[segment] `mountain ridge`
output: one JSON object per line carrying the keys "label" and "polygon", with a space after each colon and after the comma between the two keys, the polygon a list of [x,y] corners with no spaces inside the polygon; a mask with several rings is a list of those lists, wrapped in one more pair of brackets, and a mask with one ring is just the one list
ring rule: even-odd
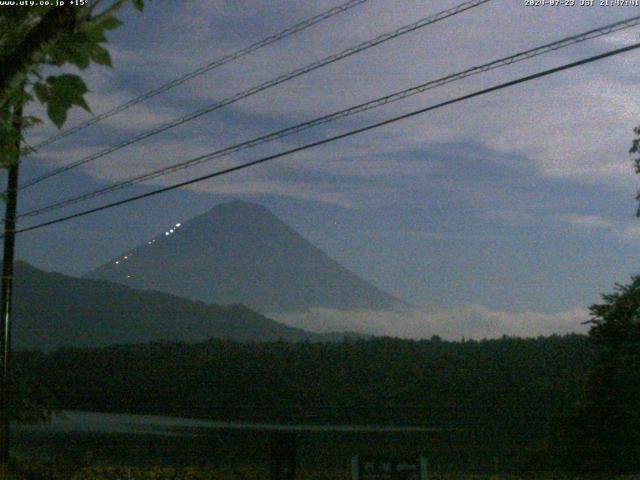
{"label": "mountain ridge", "polygon": [[282,324],[239,304],[225,306],[205,304],[162,292],[142,291],[108,281],[73,277],[53,272],[46,272],[19,260],[15,267],[13,344],[16,349],[50,350],[63,347],[97,347],[115,344],[138,343],[161,340],[191,342],[204,341],[214,337],[247,342],[278,341],[324,341],[338,340],[352,335],[337,333],[322,335]]}

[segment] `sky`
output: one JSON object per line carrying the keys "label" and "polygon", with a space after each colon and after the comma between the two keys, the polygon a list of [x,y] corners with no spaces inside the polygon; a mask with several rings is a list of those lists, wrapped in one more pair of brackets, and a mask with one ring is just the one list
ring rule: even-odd
{"label": "sky", "polygon": [[[635,98],[640,77],[640,51],[634,51],[459,103],[252,168],[19,236],[18,257],[44,269],[79,275],[162,232],[168,226],[200,214],[221,202],[238,198],[261,203],[329,255],[370,282],[414,305],[416,309],[399,320],[368,312],[322,312],[326,327],[360,318],[375,332],[417,337],[437,333],[451,337],[584,332],[588,306],[639,271],[640,220],[635,219],[637,180],[628,151],[640,116],[640,105]],[[20,211],[25,211],[353,105],[640,13],[640,7],[620,6],[542,6],[526,6],[525,0],[496,0],[395,39],[238,102],[21,192]],[[140,14],[128,8],[119,13],[124,25],[108,35],[114,68],[94,67],[82,72],[91,91],[86,100],[98,114],[150,89],[336,5],[339,1],[246,0],[241,3],[223,0],[155,1]],[[463,2],[459,1],[369,0],[360,6],[213,71],[41,150],[22,162],[21,176],[25,181],[187,113],[389,31]],[[638,27],[466,79],[386,106],[69,208],[20,223],[24,226],[184,180],[373,123],[519,77],[639,41]],[[57,131],[49,124],[30,130],[27,140],[34,145]],[[85,111],[72,111],[67,126],[91,117]],[[300,325],[313,323],[313,312],[290,321]]]}

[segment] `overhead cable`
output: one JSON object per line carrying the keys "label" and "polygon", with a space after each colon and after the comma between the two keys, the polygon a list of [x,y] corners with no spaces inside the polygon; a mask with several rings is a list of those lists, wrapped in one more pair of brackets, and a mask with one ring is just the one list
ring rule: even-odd
{"label": "overhead cable", "polygon": [[68,198],[46,206],[36,208],[20,214],[18,218],[36,216],[98,197],[152,179],[163,176],[250,148],[324,124],[398,101],[465,78],[539,56],[553,51],[639,25],[640,15],[610,24],[502,58],[415,86],[345,109],[326,115],[240,143],[191,159],[164,167],[90,192]]}
{"label": "overhead cable", "polygon": [[391,32],[385,33],[374,38],[324,58],[258,85],[201,108],[197,110],[128,139],[115,145],[80,159],[26,182],[20,188],[25,189],[50,178],[106,156],[123,148],[161,133],[246,98],[323,67],[388,41],[438,22],[489,2],[493,0],[472,0],[399,28]]}
{"label": "overhead cable", "polygon": [[248,46],[217,59],[182,76],[172,80],[133,98],[124,103],[97,115],[77,125],[60,132],[35,145],[32,149],[37,150],[78,132],[101,121],[124,111],[137,104],[154,97],[214,69],[243,57],[259,49],[272,44],[304,30],[325,20],[347,11],[364,3],[369,0],[351,0],[298,23]]}
{"label": "overhead cable", "polygon": [[185,181],[117,201],[31,226],[18,229],[14,233],[22,233],[39,229],[112,208],[190,185],[245,169],[296,153],[372,130],[384,126],[454,104],[523,83],[600,60],[614,56],[640,48],[640,42],[634,44],[589,57],[557,67],[549,69],[506,82],[449,100],[382,121],[294,148],[238,165],[220,170]]}

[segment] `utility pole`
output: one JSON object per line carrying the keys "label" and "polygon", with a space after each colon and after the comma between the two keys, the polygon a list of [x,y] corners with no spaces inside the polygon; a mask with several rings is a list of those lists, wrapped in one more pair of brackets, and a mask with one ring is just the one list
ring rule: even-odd
{"label": "utility pole", "polygon": [[13,273],[15,246],[15,236],[20,150],[20,145],[22,121],[22,104],[13,113],[13,124],[18,134],[16,142],[16,153],[8,168],[4,230],[3,262],[0,295],[0,442],[0,480],[7,480],[10,448],[10,437],[9,410],[11,402],[11,389],[10,368],[11,346],[12,306]]}

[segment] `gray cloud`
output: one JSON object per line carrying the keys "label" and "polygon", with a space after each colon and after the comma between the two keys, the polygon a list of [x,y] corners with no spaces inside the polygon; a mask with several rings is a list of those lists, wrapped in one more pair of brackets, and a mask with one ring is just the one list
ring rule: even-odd
{"label": "gray cloud", "polygon": [[[628,166],[619,160],[627,155],[631,127],[640,115],[640,107],[615,74],[622,70],[639,70],[623,57],[488,96],[387,128],[366,136],[369,151],[421,150],[435,143],[474,141],[498,152],[523,154],[531,166],[547,177],[580,181],[629,185],[631,175]],[[285,122],[294,122],[328,112],[559,37],[558,32],[572,33],[622,17],[605,8],[526,9],[518,2],[496,2],[363,53],[235,105],[237,111]],[[268,25],[275,29],[331,5],[292,5],[288,2],[265,3],[253,0],[240,9],[230,8],[226,1],[196,2],[190,7],[178,9],[173,15],[155,14],[165,22],[174,22],[165,35],[165,41],[131,47],[126,29],[146,25],[138,21],[123,27],[123,33],[115,37],[114,61],[117,67],[113,72],[93,74],[94,90],[107,92],[90,97],[96,113],[134,93],[114,86],[132,75],[147,80],[139,87],[148,88],[258,39]],[[132,111],[128,117],[105,123],[104,128],[137,130],[163,122],[183,110],[212,101],[434,12],[420,1],[410,1],[401,8],[393,8],[377,0],[320,26],[198,79]],[[431,103],[572,58],[633,40],[634,33],[625,32],[510,68],[447,87],[394,106],[364,115],[364,123]],[[209,134],[211,143],[226,143],[231,125],[223,112],[214,113],[182,130],[172,141],[188,151],[194,143],[202,143],[203,127],[216,125]],[[355,152],[360,162],[370,161],[358,152],[359,138],[332,144],[333,155],[351,159]],[[141,168],[159,162],[130,149]],[[319,164],[326,162],[326,154],[320,150],[304,156]],[[437,9],[449,8],[459,2],[439,1]],[[142,38],[156,38],[151,33],[142,31]],[[98,168],[91,171],[98,176],[105,172]],[[183,102],[183,108],[167,106]],[[189,43],[180,40],[188,33]],[[286,19],[276,16],[287,11]],[[246,125],[248,133],[256,128]]]}
{"label": "gray cloud", "polygon": [[587,310],[578,309],[552,314],[546,314],[530,311],[514,313],[489,309],[480,305],[470,305],[452,309],[438,309],[424,307],[395,312],[373,311],[343,311],[327,309],[314,309],[307,313],[271,315],[278,320],[293,326],[324,332],[346,330],[378,335],[387,335],[419,339],[438,335],[448,340],[496,338],[506,335],[510,336],[531,337],[571,333],[585,333],[589,328],[581,323],[589,318]]}

